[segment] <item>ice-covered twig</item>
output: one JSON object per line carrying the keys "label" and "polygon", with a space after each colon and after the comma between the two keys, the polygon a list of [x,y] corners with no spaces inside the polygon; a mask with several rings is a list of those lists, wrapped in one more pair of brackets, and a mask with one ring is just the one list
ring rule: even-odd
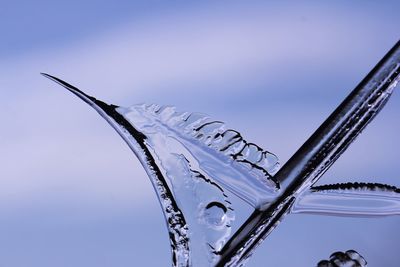
{"label": "ice-covered twig", "polygon": [[218,266],[234,266],[239,265],[245,261],[255,249],[278,224],[290,210],[297,197],[310,188],[336,160],[372,119],[377,115],[389,98],[400,78],[400,40],[338,107],[316,131],[300,148],[278,172],[273,178],[282,183],[282,190],[279,196],[271,203],[267,203],[255,211],[225,246],[222,251],[221,259]]}

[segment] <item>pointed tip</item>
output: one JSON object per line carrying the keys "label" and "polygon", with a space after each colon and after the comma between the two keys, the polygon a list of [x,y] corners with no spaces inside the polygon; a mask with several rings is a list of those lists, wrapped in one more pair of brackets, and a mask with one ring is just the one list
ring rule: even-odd
{"label": "pointed tip", "polygon": [[52,77],[52,76],[46,73],[42,72],[40,72],[40,74],[46,77]]}
{"label": "pointed tip", "polygon": [[41,72],[40,74],[49,79],[59,84],[76,95],[83,100],[89,104],[94,104],[92,103],[96,101],[96,98],[93,97],[88,95],[79,89],[72,85],[56,77],[46,73]]}
{"label": "pointed tip", "polygon": [[74,92],[76,91],[78,92],[82,92],[79,89],[56,77],[46,73],[40,73],[40,74],[49,79],[61,85],[67,89]]}
{"label": "pointed tip", "polygon": [[110,105],[104,102],[86,94],[82,91],[77,88],[58,78],[54,76],[50,75],[46,73],[40,73],[45,77],[59,84],[74,94],[93,108],[104,118],[112,125],[114,125],[114,121],[121,120],[121,116],[114,110],[119,107],[115,105]]}
{"label": "pointed tip", "polygon": [[56,82],[62,81],[56,77],[46,73],[42,72],[40,72],[41,75],[47,78]]}

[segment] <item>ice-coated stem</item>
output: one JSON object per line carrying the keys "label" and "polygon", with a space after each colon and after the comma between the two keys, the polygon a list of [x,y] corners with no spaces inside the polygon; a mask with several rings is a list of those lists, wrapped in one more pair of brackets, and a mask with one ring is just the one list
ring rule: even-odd
{"label": "ice-coated stem", "polygon": [[283,217],[288,213],[296,198],[315,183],[346,149],[350,144],[383,107],[388,100],[400,77],[400,40],[384,57],[327,119],[278,172],[273,178],[282,183],[282,189],[279,196],[271,203],[266,203],[254,212],[223,248],[218,266],[232,266],[241,265],[251,255],[254,250],[277,225]]}

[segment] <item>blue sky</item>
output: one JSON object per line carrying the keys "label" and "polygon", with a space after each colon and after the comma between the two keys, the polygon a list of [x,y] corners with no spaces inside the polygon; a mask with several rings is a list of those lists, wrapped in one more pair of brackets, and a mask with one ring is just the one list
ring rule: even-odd
{"label": "blue sky", "polygon": [[[275,153],[285,162],[398,39],[399,4],[395,2],[339,1],[332,3],[312,2],[271,4],[260,1],[247,2],[233,1],[204,1],[200,3],[177,1],[116,2],[80,1],[3,1],[0,13],[0,102],[1,106],[0,147],[1,170],[0,207],[0,266],[28,267],[33,266],[129,266],[133,265],[168,266],[170,258],[166,229],[151,185],[135,157],[113,130],[92,110],[58,86],[40,76],[39,72],[49,72],[108,102],[127,106],[140,102],[176,105],[181,110],[204,112],[240,131],[247,139]],[[397,266],[400,235],[398,228],[400,218],[360,219],[292,215],[287,217],[257,251],[248,266],[289,266],[294,263],[304,266],[311,266],[334,251],[354,249],[363,254],[372,266]],[[326,175],[320,183],[346,181],[373,181],[400,186],[398,178],[400,96],[396,91],[385,109]]]}

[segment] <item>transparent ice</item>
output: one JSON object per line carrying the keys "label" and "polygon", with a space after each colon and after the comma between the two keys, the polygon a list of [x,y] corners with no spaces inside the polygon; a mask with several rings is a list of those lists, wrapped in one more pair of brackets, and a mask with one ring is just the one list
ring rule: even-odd
{"label": "transparent ice", "polygon": [[[387,102],[399,79],[400,65],[399,42],[384,60],[355,90],[288,162],[280,170],[278,159],[275,155],[244,139],[240,133],[227,127],[220,121],[213,120],[204,114],[177,111],[174,107],[142,104],[126,108],[107,104],[52,76],[44,75],[59,83],[94,108],[123,138],[138,158],[146,171],[155,189],[167,223],[172,251],[172,262],[174,266],[230,266],[243,265],[256,248],[287,214],[304,213],[347,216],[383,216],[400,214],[400,189],[393,186],[375,183],[351,183],[314,186],[316,182]],[[333,254],[333,260],[348,258],[355,261],[355,250],[340,254]]]}

